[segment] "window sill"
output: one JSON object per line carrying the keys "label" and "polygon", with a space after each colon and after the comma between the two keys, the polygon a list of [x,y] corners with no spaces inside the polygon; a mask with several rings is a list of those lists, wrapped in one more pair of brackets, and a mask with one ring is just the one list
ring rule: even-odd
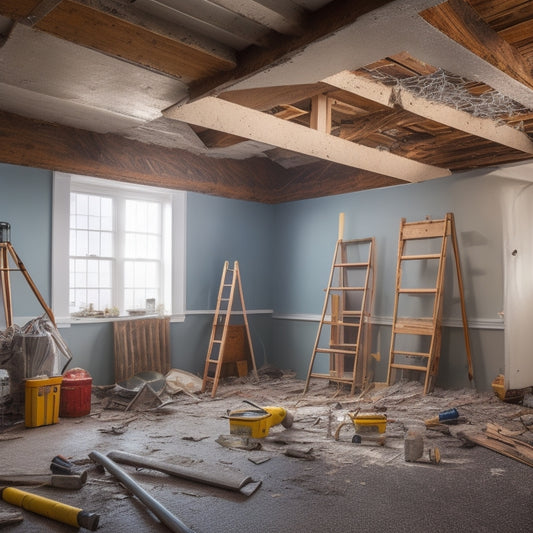
{"label": "window sill", "polygon": [[180,314],[166,315],[152,314],[148,314],[132,316],[125,315],[114,317],[72,317],[56,318],[56,323],[58,328],[67,328],[72,325],[85,324],[95,324],[131,320],[136,320],[146,318],[166,317],[170,317],[170,323],[179,322],[184,322],[185,318],[185,313]]}

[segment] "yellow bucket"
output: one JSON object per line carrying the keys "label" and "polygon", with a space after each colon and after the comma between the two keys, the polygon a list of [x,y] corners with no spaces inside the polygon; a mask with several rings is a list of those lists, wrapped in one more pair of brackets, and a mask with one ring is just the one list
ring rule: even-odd
{"label": "yellow bucket", "polygon": [[260,409],[243,409],[231,411],[228,415],[230,423],[230,434],[248,436],[254,438],[262,438],[268,435],[270,427],[281,423],[288,413],[283,407],[272,407],[268,406]]}
{"label": "yellow bucket", "polygon": [[362,432],[375,429],[380,433],[384,433],[386,430],[387,419],[386,415],[382,414],[370,413],[360,413],[356,415],[350,415],[355,427],[356,432]]}

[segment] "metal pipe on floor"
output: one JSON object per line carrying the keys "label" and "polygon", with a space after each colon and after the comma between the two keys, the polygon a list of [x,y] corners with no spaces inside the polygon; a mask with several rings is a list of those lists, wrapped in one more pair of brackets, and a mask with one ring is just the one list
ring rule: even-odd
{"label": "metal pipe on floor", "polygon": [[190,529],[184,523],[170,512],[142,488],[125,472],[115,463],[112,460],[98,452],[94,451],[88,455],[91,459],[102,466],[112,474],[144,504],[148,507],[159,520],[172,531],[176,533],[195,533]]}

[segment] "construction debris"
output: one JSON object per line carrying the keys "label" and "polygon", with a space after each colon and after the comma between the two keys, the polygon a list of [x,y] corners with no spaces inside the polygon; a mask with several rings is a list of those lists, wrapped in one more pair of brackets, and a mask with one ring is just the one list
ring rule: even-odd
{"label": "construction debris", "polygon": [[490,423],[486,427],[484,433],[475,433],[463,432],[461,436],[474,443],[495,451],[501,454],[514,459],[530,466],[533,466],[533,445],[518,438],[524,431],[511,435],[503,427]]}
{"label": "construction debris", "polygon": [[189,466],[185,467],[140,456],[124,452],[116,451],[112,451],[106,455],[112,461],[141,468],[145,468],[155,470],[173,476],[221,488],[238,492],[248,496],[254,493],[261,484],[261,481],[255,480],[249,476],[245,476],[238,472],[225,469],[219,472],[215,471],[213,467],[193,468]]}

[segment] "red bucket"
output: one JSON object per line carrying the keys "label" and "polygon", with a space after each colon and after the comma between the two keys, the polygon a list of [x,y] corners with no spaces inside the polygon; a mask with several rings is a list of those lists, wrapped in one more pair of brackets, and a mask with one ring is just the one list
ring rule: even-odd
{"label": "red bucket", "polygon": [[64,373],[61,386],[59,417],[81,417],[90,414],[91,404],[92,378],[88,372],[80,368],[74,368]]}

